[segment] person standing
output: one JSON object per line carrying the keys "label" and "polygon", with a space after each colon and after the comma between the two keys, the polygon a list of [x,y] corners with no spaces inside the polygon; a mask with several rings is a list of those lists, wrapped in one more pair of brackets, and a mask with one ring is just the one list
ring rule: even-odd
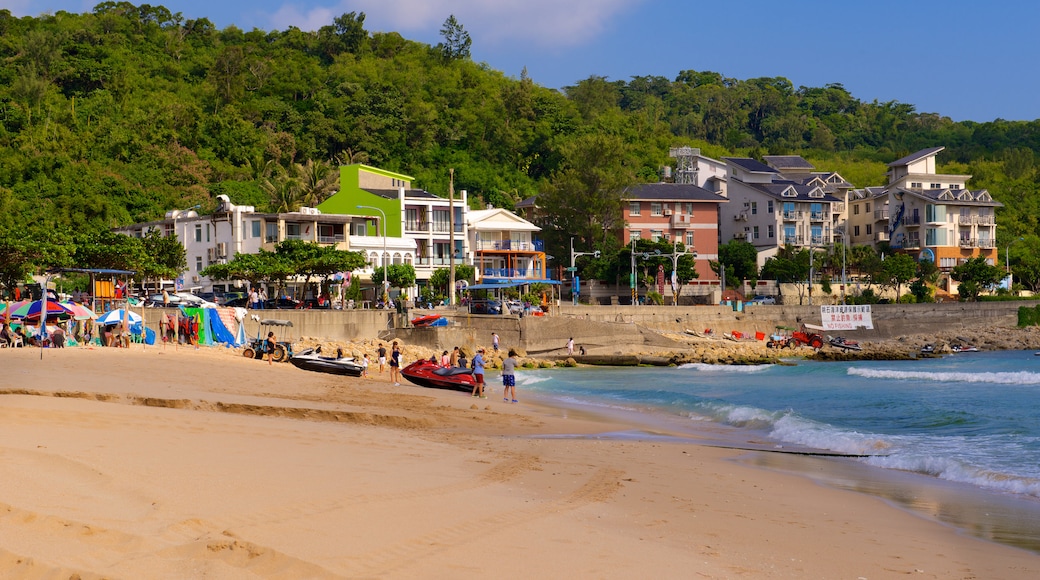
{"label": "person standing", "polygon": [[503,360],[502,378],[504,387],[504,402],[518,403],[515,392],[515,369],[517,364],[516,353],[515,349],[510,349],[507,358]]}
{"label": "person standing", "polygon": [[261,287],[258,294],[259,300],[259,309],[265,309],[265,302],[269,299],[265,289]]}
{"label": "person standing", "polygon": [[363,354],[361,365],[362,367],[362,377],[366,378],[368,377],[367,373],[369,365],[369,358],[367,353]]}
{"label": "person standing", "polygon": [[455,346],[450,356],[449,363],[448,367],[454,367],[458,366],[458,361],[460,354],[460,350],[458,346]]}
{"label": "person standing", "polygon": [[574,353],[574,340],[572,336],[568,341],[567,344],[567,354],[569,355],[573,355]]}
{"label": "person standing", "polygon": [[273,365],[273,357],[275,350],[276,342],[276,338],[274,332],[270,331],[267,336],[266,341],[265,348],[267,352],[269,365]]}
{"label": "person standing", "polygon": [[492,336],[492,340],[493,350],[496,352],[500,351],[499,350],[499,337],[496,332],[495,334],[493,331]]}
{"label": "person standing", "polygon": [[473,397],[477,397],[485,399],[487,398],[484,392],[484,362],[483,358],[484,348],[478,348],[476,353],[473,358],[472,365],[475,382],[472,394]]}
{"label": "person standing", "polygon": [[383,374],[386,363],[386,355],[387,351],[383,343],[380,343],[377,352],[377,358],[379,366],[379,373]]}
{"label": "person standing", "polygon": [[259,294],[255,288],[250,291],[249,297],[250,309],[259,309]]}
{"label": "person standing", "polygon": [[450,359],[448,351],[444,350],[441,357],[440,362],[440,367],[449,367]]}
{"label": "person standing", "polygon": [[395,387],[400,385],[399,381],[400,377],[399,371],[400,365],[400,359],[401,353],[397,342],[395,340],[392,345],[392,349],[390,363],[390,377]]}

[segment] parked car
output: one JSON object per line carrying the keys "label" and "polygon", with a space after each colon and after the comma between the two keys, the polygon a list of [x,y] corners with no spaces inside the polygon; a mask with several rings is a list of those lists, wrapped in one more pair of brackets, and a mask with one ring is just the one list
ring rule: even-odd
{"label": "parked car", "polygon": [[498,315],[502,314],[502,303],[498,300],[473,300],[469,306],[469,310],[470,314],[483,314]]}
{"label": "parked car", "polygon": [[264,309],[296,309],[300,308],[301,304],[300,302],[294,299],[284,297],[282,298],[278,298],[270,299],[264,302]]}
{"label": "parked car", "polygon": [[312,298],[303,300],[301,307],[305,309],[331,309],[331,300],[326,300],[323,304],[319,304],[319,300]]}
{"label": "parked car", "polygon": [[746,302],[746,304],[776,305],[777,304],[776,300],[773,296],[769,296],[759,295],[761,296],[756,296]]}
{"label": "parked car", "polygon": [[248,297],[244,296],[239,297],[234,297],[228,300],[225,300],[222,304],[222,306],[229,307],[238,307],[247,308],[249,305],[248,301]]}

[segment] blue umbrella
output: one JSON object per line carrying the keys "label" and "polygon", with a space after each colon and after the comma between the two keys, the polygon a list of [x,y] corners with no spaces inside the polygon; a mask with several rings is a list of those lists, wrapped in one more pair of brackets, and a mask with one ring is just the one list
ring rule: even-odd
{"label": "blue umbrella", "polygon": [[[101,315],[96,321],[97,324],[106,325],[118,324],[124,321],[124,309],[115,309]],[[130,324],[135,324],[142,321],[141,315],[137,314],[132,311],[128,311],[129,319]]]}

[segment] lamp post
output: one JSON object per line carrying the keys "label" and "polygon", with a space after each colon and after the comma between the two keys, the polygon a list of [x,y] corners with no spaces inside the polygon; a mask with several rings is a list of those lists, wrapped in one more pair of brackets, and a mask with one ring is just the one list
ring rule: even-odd
{"label": "lamp post", "polygon": [[597,258],[599,258],[601,254],[599,250],[592,252],[575,252],[573,248],[573,242],[574,238],[573,235],[570,239],[570,266],[569,270],[572,275],[573,284],[572,293],[572,304],[576,306],[578,303],[578,299],[580,291],[580,281],[578,276],[577,276],[575,263],[576,257],[588,255],[592,255]]}
{"label": "lamp post", "polygon": [[361,205],[357,205],[356,209],[368,209],[378,211],[382,218],[383,251],[381,256],[380,263],[383,268],[383,290],[384,306],[388,297],[388,289],[389,285],[388,276],[387,255],[386,244],[387,238],[386,225],[386,215],[384,211],[378,207]]}
{"label": "lamp post", "polygon": [[846,276],[846,245],[845,243],[846,239],[844,231],[838,231],[833,234],[840,236],[842,243],[842,282],[841,303],[846,304],[846,289],[847,285]]}
{"label": "lamp post", "polygon": [[[173,227],[174,235],[181,243],[183,247],[187,250],[189,236],[185,235],[182,239],[179,234],[177,222],[182,213],[187,214],[195,210],[200,209],[201,205],[197,204],[184,210],[175,211],[173,219]],[[182,290],[178,286],[175,279],[175,291]]]}
{"label": "lamp post", "polygon": [[1008,274],[1009,279],[1008,286],[1008,292],[1011,293],[1013,288],[1013,274],[1010,269],[1010,263],[1009,256],[1010,248],[1014,243],[1025,240],[1023,237],[1020,237],[1007,244],[1006,249],[1006,257],[1005,261],[1006,265],[1006,270]]}
{"label": "lamp post", "polygon": [[692,254],[696,261],[697,251],[689,252],[685,249],[681,253],[677,249],[678,240],[673,241],[673,251],[670,255],[673,264],[672,275],[674,283],[673,284],[673,305],[677,305],[678,298],[678,294],[676,286],[678,286],[677,267],[678,259],[683,255]]}

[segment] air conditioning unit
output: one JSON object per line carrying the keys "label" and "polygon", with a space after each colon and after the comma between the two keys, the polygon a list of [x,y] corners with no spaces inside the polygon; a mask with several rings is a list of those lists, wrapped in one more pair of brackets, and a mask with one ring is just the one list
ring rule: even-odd
{"label": "air conditioning unit", "polygon": [[227,256],[227,243],[223,242],[217,243],[217,256],[222,258]]}
{"label": "air conditioning unit", "polygon": [[671,209],[665,209],[664,211],[664,215],[669,216],[670,216],[673,214],[673,210]]}
{"label": "air conditioning unit", "polygon": [[199,282],[200,280],[200,279],[199,275],[193,275],[192,278],[193,282]]}
{"label": "air conditioning unit", "polygon": [[208,248],[207,251],[207,258],[209,262],[211,262],[215,260],[215,252],[216,254],[215,248]]}

